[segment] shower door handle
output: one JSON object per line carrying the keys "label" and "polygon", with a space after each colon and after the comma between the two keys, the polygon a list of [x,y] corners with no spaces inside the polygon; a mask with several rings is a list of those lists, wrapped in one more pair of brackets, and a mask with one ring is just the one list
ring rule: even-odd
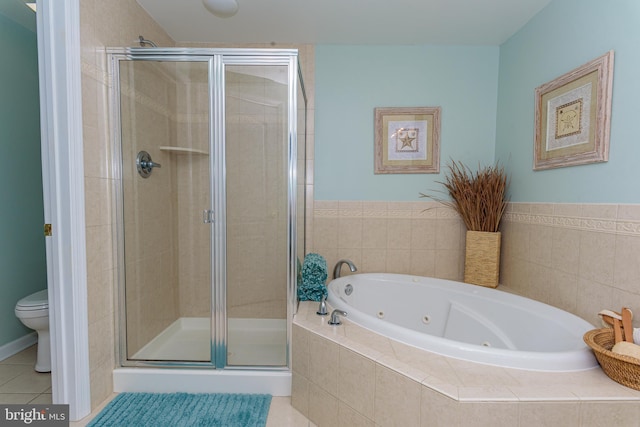
{"label": "shower door handle", "polygon": [[203,209],[203,223],[207,224],[214,223],[215,219],[214,218],[214,211],[205,209],[204,211]]}

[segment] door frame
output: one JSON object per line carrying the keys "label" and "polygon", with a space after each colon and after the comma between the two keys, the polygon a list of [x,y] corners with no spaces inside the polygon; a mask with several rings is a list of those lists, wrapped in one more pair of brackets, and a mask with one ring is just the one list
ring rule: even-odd
{"label": "door frame", "polygon": [[82,107],[79,0],[37,0],[37,26],[40,93],[41,137],[44,215],[45,223],[52,224],[52,235],[45,238],[47,269],[52,368],[52,398],[54,404],[69,404],[70,421],[80,420],[91,412],[88,328],[85,209],[82,121]]}

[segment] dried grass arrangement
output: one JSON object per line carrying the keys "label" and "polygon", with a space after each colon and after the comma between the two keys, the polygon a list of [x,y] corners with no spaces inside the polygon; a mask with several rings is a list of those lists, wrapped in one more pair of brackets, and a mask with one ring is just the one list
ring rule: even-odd
{"label": "dried grass arrangement", "polygon": [[509,184],[509,180],[503,166],[497,164],[493,166],[482,167],[475,172],[461,162],[452,161],[447,167],[448,171],[445,182],[437,182],[444,186],[452,200],[443,199],[429,194],[420,193],[420,197],[426,197],[444,204],[454,209],[462,218],[468,231],[497,232],[507,204],[506,193]]}

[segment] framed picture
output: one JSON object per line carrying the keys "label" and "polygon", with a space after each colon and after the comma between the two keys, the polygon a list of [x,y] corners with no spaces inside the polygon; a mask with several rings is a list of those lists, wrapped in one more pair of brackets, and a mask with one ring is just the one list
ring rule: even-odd
{"label": "framed picture", "polygon": [[388,108],[375,108],[375,174],[430,173],[439,173],[440,118],[441,112],[441,107],[392,107]]}
{"label": "framed picture", "polygon": [[535,89],[535,115],[534,170],[539,170],[608,161],[611,109],[614,53],[610,51],[604,55],[589,62]]}

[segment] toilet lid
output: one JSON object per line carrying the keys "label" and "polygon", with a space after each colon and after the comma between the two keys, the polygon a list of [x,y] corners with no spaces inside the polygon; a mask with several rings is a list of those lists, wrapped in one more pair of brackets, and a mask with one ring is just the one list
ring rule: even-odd
{"label": "toilet lid", "polygon": [[19,300],[16,306],[16,309],[21,310],[37,310],[41,309],[48,308],[48,293],[47,289],[45,289],[29,295]]}

